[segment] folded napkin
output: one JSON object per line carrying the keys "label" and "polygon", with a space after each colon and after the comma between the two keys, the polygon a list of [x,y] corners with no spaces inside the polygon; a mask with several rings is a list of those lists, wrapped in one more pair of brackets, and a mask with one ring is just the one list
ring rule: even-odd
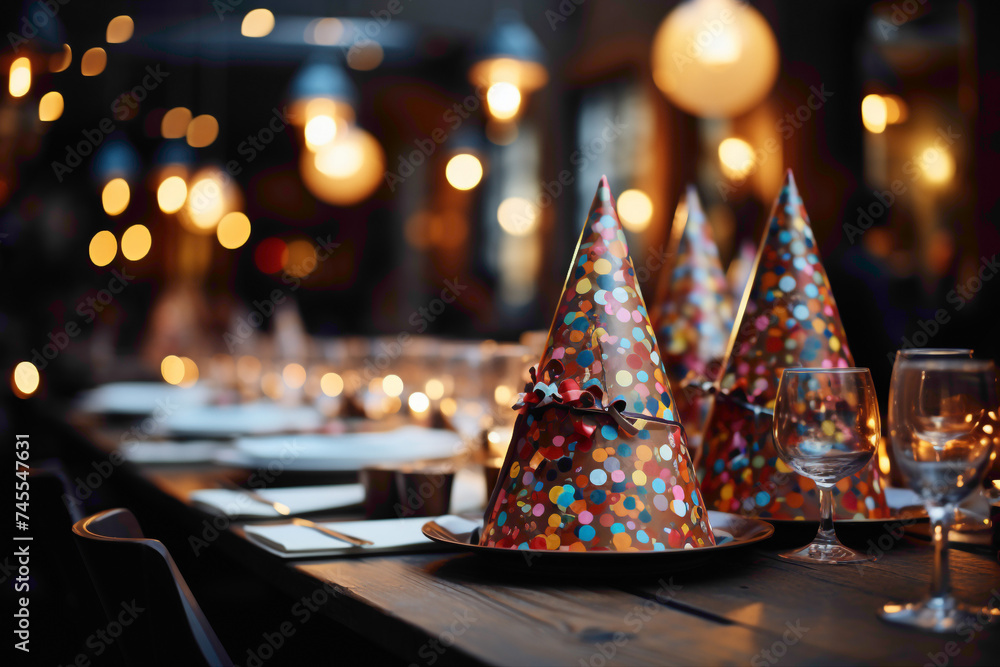
{"label": "folded napkin", "polygon": [[[255,490],[256,494],[272,502],[286,505],[293,515],[352,506],[363,502],[365,495],[362,484],[343,484],[299,487],[289,487]],[[232,518],[269,518],[283,516],[271,506],[256,500],[245,493],[228,489],[201,489],[191,493],[189,497],[192,502],[217,513],[221,513]]]}
{"label": "folded napkin", "polygon": [[164,464],[197,463],[214,461],[216,457],[221,450],[230,446],[216,441],[185,441],[181,442],[173,441],[135,441],[123,443],[120,450],[128,461],[140,464]]}
{"label": "folded napkin", "polygon": [[419,517],[395,519],[320,523],[325,527],[356,537],[373,542],[370,546],[358,547],[336,539],[312,528],[290,524],[246,526],[244,530],[253,539],[283,553],[298,553],[340,551],[356,553],[360,551],[404,550],[429,547],[435,544],[421,533],[422,526],[432,520],[455,533],[468,532],[479,526],[479,522],[451,515],[438,517]]}

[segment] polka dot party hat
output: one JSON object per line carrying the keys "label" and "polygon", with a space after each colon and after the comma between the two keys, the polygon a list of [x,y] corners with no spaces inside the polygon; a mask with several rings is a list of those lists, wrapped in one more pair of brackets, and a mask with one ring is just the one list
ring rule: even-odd
{"label": "polka dot party hat", "polygon": [[668,257],[673,258],[661,280],[661,287],[654,310],[657,338],[669,381],[676,395],[677,410],[687,431],[690,447],[699,448],[711,400],[700,387],[703,383],[716,381],[720,375],[733,323],[732,301],[714,237],[694,186],[688,185],[675,214]]}
{"label": "polka dot party hat", "polygon": [[[814,482],[796,474],[778,458],[771,435],[772,415],[781,370],[790,367],[850,367],[854,364],[838,312],[800,194],[790,171],[774,207],[756,259],[750,286],[745,292],[717,394],[705,433],[702,490],[710,509],[776,519],[819,519],[818,495]],[[872,463],[866,469],[837,483],[834,491],[835,515],[839,518],[875,519],[889,516],[879,473]]]}
{"label": "polka dot party hat", "polygon": [[715,545],[715,541],[684,440],[684,433],[674,414],[672,398],[607,180],[602,178],[574,257],[540,363],[532,372],[532,379],[514,406],[519,413],[505,460],[486,512],[480,544],[497,548],[584,551],[647,551]]}

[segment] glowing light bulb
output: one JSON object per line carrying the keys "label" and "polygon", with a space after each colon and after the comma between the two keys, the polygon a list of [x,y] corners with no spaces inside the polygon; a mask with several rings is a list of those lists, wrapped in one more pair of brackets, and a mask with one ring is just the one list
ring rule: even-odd
{"label": "glowing light bulb", "polygon": [[170,176],[162,181],[157,190],[157,202],[160,209],[165,213],[169,214],[174,213],[182,208],[187,198],[187,185],[183,178],[179,176]]}
{"label": "glowing light bulb", "polygon": [[38,370],[33,363],[27,361],[23,361],[17,364],[12,374],[12,388],[23,397],[29,396],[36,391],[40,383],[40,375]]}
{"label": "glowing light bulb", "polygon": [[483,168],[479,159],[470,154],[460,154],[451,158],[447,164],[445,172],[448,182],[455,188],[459,190],[470,190],[480,183],[483,175]]}
{"label": "glowing light bulb", "polygon": [[861,107],[862,119],[864,125],[867,130],[875,134],[882,133],[885,129],[888,118],[888,109],[885,100],[880,95],[874,94],[870,94],[863,99]]}
{"label": "glowing light bulb", "polygon": [[723,172],[732,179],[741,179],[750,173],[754,166],[754,152],[752,146],[741,138],[729,137],[720,142],[718,153]]}
{"label": "glowing light bulb", "polygon": [[336,122],[333,117],[325,114],[315,116],[307,122],[304,130],[306,143],[309,148],[314,150],[331,142],[335,137],[337,133],[337,127]]}
{"label": "glowing light bulb", "polygon": [[31,72],[30,61],[27,57],[19,57],[13,61],[10,68],[9,83],[9,91],[12,97],[23,97],[30,89],[32,76]]}
{"label": "glowing light bulb", "polygon": [[521,92],[514,84],[506,82],[499,82],[491,85],[487,91],[487,102],[491,115],[500,120],[508,120],[514,118],[519,112],[521,101]]}

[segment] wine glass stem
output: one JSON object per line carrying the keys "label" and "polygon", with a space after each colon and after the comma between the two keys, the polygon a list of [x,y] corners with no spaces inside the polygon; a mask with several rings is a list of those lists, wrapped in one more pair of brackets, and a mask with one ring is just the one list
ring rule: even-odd
{"label": "wine glass stem", "polygon": [[818,537],[824,540],[832,542],[837,542],[833,521],[833,495],[831,486],[817,484],[820,496],[820,505],[821,513]]}
{"label": "wine glass stem", "polygon": [[947,600],[950,594],[948,556],[948,538],[949,528],[954,516],[954,508],[948,507],[946,508],[934,508],[929,512],[932,530],[932,536],[935,552],[931,586],[932,597]]}

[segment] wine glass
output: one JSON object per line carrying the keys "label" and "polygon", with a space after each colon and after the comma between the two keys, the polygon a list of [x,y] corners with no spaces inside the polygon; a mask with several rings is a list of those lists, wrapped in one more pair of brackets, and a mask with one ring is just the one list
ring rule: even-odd
{"label": "wine glass", "polygon": [[947,539],[957,504],[979,487],[989,461],[997,424],[998,400],[996,370],[993,361],[952,358],[899,358],[893,373],[889,419],[894,452],[906,483],[922,497],[931,521],[931,531],[935,553],[930,595],[920,602],[903,604],[885,604],[880,614],[885,620],[940,632],[949,632],[1000,614],[998,610],[967,605],[959,602],[951,594],[948,580]]}
{"label": "wine glass", "polygon": [[873,557],[853,550],[840,543],[836,536],[833,523],[833,487],[837,481],[862,469],[871,461],[879,440],[880,422],[877,400],[869,370],[865,368],[789,368],[782,371],[774,410],[773,435],[777,451],[782,460],[792,469],[815,482],[820,494],[821,517],[818,533],[810,544],[801,549],[781,554],[783,558],[802,562],[842,564],[870,561]]}

